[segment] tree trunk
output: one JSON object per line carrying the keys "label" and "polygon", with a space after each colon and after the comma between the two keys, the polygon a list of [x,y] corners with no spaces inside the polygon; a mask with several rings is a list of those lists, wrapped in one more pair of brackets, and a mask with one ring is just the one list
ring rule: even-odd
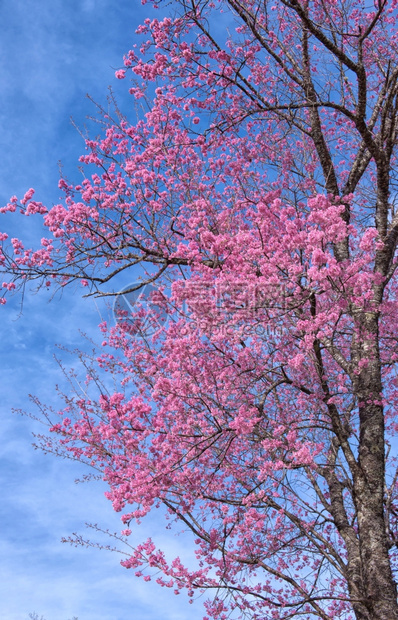
{"label": "tree trunk", "polygon": [[385,434],[382,397],[381,367],[379,349],[378,312],[361,312],[359,327],[359,359],[368,361],[368,365],[362,368],[358,377],[357,390],[359,408],[360,434],[358,453],[359,472],[354,478],[354,501],[357,509],[358,531],[364,589],[366,596],[365,604],[369,611],[369,620],[398,620],[398,610],[396,586],[393,578],[388,551],[389,547],[384,517],[385,454]]}

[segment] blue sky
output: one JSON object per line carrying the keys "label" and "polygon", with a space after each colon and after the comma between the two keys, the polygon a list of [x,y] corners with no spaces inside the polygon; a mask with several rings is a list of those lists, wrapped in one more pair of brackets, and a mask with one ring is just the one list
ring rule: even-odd
{"label": "blue sky", "polygon": [[[79,328],[94,336],[100,319],[107,311],[104,306],[85,300],[72,291],[50,301],[46,294],[26,297],[22,312],[16,298],[1,310],[1,378],[0,473],[1,494],[0,511],[0,617],[9,620],[27,620],[29,613],[35,611],[47,620],[67,620],[75,615],[81,620],[198,620],[204,615],[200,600],[192,606],[183,597],[136,578],[120,566],[118,554],[75,548],[61,543],[59,539],[76,531],[85,534],[85,522],[93,522],[117,532],[120,520],[103,496],[104,486],[73,483],[84,472],[79,465],[44,455],[31,447],[33,431],[41,431],[36,422],[11,412],[12,408],[31,409],[27,394],[37,394],[44,402],[58,406],[53,386],[63,380],[54,358],[56,342],[72,348],[80,343]],[[58,160],[62,162],[67,177],[78,181],[77,160],[83,149],[82,139],[70,123],[71,116],[81,128],[94,108],[85,96],[88,92],[96,101],[105,103],[108,85],[112,85],[124,113],[132,103],[126,93],[129,83],[115,80],[114,71],[122,65],[122,57],[133,42],[135,28],[151,11],[138,0],[1,0],[0,5],[1,34],[0,45],[0,148],[2,155],[0,170],[0,203],[4,205],[12,194],[22,196],[30,186],[37,189],[36,198],[49,205],[58,202]],[[137,542],[151,535],[169,555],[189,556],[188,538],[165,532],[161,518],[155,514],[137,530]],[[3,216],[0,227],[15,236],[30,234],[31,219]]]}

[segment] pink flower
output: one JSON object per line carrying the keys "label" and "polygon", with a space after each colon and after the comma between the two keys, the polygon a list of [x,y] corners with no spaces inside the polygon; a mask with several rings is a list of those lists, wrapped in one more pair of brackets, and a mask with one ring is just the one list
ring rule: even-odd
{"label": "pink flower", "polygon": [[32,188],[30,188],[25,194],[22,200],[21,201],[22,204],[24,205],[31,199],[35,192],[36,191]]}

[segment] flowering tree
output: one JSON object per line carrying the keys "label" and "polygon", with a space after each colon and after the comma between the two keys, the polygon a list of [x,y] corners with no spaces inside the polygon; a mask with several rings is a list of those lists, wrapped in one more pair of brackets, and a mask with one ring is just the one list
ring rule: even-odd
{"label": "flowering tree", "polygon": [[[141,265],[141,280],[125,294],[151,283],[153,307],[169,319],[148,332],[145,308],[131,316],[120,307],[117,327],[100,326],[105,335],[103,350],[87,373],[91,389],[77,397],[70,396],[43,447],[63,451],[100,469],[109,486],[108,496],[126,524],[123,536],[131,536],[130,522],[141,519],[157,504],[194,534],[197,564],[193,570],[177,558],[170,560],[150,540],[138,545],[122,564],[148,579],[152,567],[160,571],[159,585],[192,592],[209,590],[206,618],[305,618],[375,620],[398,620],[396,581],[398,533],[398,473],[395,453],[398,403],[397,278],[396,150],[398,123],[398,8],[396,0],[272,0],[175,0],[164,5],[174,14],[144,23],[138,30],[141,48],[129,51],[116,77],[132,79],[130,95],[145,105],[135,125],[119,115],[104,115],[104,136],[86,142],[87,153],[80,159],[88,173],[77,187],[61,180],[65,201],[49,209],[33,199],[33,189],[1,210],[40,216],[49,232],[37,250],[24,247],[23,240],[2,238],[1,263],[6,274],[5,293],[34,281],[45,286],[80,281],[90,295],[115,295],[120,274]],[[115,376],[120,385],[113,394],[98,381],[98,373],[107,371]]]}

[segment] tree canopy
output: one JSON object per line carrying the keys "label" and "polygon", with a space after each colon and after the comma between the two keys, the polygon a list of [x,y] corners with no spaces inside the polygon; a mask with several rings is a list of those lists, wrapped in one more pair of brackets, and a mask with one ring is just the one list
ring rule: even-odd
{"label": "tree canopy", "polygon": [[[2,210],[41,218],[48,232],[38,248],[27,248],[22,240],[1,235],[5,294],[25,288],[31,281],[48,288],[78,281],[87,295],[116,296],[121,274],[133,274],[124,296],[146,289],[149,303],[129,310],[117,303],[117,325],[101,324],[104,349],[87,364],[87,389],[77,395],[69,394],[59,419],[51,421],[51,436],[42,439],[44,449],[64,452],[99,469],[109,485],[108,496],[125,523],[124,536],[131,537],[130,523],[141,520],[154,506],[165,505],[168,516],[192,532],[198,566],[185,567],[179,558],[168,558],[149,540],[137,545],[122,564],[146,579],[156,569],[160,585],[190,594],[207,591],[206,618],[398,620],[396,583],[398,526],[396,446],[397,416],[397,260],[398,216],[396,212],[398,103],[398,9],[396,1],[322,0],[158,0],[159,19],[146,19],[115,77],[128,81],[137,119],[133,122],[118,111],[103,113],[101,136],[87,139],[80,184],[60,179],[65,201],[50,208],[35,200],[32,189],[20,200],[14,196]],[[111,392],[101,377],[105,371],[114,375],[118,388]]]}

